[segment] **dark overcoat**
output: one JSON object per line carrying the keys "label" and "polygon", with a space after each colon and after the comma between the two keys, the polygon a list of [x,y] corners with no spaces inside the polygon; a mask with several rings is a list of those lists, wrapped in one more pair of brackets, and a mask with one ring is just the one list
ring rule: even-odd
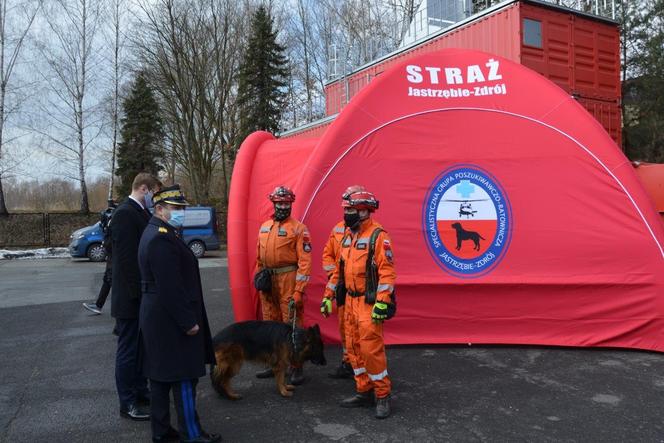
{"label": "dark overcoat", "polygon": [[141,236],[151,217],[148,211],[130,198],[126,198],[115,210],[109,226],[112,244],[112,298],[111,315],[118,319],[138,319],[141,295],[140,274],[138,263],[138,249]]}
{"label": "dark overcoat", "polygon": [[[139,325],[142,346],[139,352],[142,374],[148,378],[163,382],[171,382],[197,378],[205,375],[205,365],[214,363],[215,359],[213,350],[210,330],[204,303],[198,261],[192,252],[176,233],[175,229],[154,216],[150,221],[142,236],[139,249],[139,262],[142,279],[143,294],[140,309]],[[185,333],[198,324],[200,329],[197,334],[190,336]]]}

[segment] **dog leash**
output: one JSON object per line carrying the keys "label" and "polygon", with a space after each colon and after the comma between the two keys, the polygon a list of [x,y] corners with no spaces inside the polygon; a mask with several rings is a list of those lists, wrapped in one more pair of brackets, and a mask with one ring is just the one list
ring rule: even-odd
{"label": "dog leash", "polygon": [[293,350],[295,354],[297,353],[296,338],[295,339],[296,318],[297,315],[295,306],[289,306],[289,317],[292,317],[292,334]]}

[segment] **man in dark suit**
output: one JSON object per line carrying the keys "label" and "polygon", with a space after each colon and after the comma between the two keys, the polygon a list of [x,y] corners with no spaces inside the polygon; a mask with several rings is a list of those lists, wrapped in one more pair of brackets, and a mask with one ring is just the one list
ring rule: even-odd
{"label": "man in dark suit", "polygon": [[120,416],[134,420],[149,420],[149,413],[139,407],[139,403],[147,403],[149,399],[147,380],[138,373],[136,362],[136,355],[138,347],[138,320],[141,297],[140,276],[138,261],[138,248],[141,236],[151,217],[149,209],[152,205],[152,196],[162,185],[155,177],[148,173],[139,173],[133,181],[131,195],[116,208],[111,221],[112,257],[112,299],[111,314],[116,320],[116,331],[118,336],[115,373],[117,390],[120,403]]}
{"label": "man in dark suit", "polygon": [[[215,360],[209,325],[204,304],[198,261],[192,252],[182,240],[179,232],[184,220],[186,202],[178,184],[164,189],[154,195],[155,213],[142,236],[139,249],[139,262],[142,279],[142,297],[139,322],[141,343],[139,362],[143,374],[150,379],[152,437],[155,442],[178,440],[185,442],[207,443],[221,441],[220,435],[209,434],[202,430],[196,410],[196,386],[199,378],[206,374],[205,364],[213,364]],[[177,413],[179,433],[170,424],[170,400],[169,395],[172,390]]]}

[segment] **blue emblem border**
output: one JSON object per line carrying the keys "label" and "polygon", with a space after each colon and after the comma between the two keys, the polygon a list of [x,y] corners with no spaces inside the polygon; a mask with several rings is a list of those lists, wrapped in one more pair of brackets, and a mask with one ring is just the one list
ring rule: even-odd
{"label": "blue emblem border", "polygon": [[[436,264],[444,271],[454,276],[469,279],[483,276],[494,270],[497,265],[501,262],[510,245],[511,241],[514,222],[512,211],[511,204],[504,189],[495,176],[478,165],[466,163],[460,163],[447,168],[436,176],[429,187],[424,202],[422,210],[422,230],[428,250]],[[428,210],[433,192],[438,186],[441,180],[450,173],[465,170],[469,170],[476,173],[482,174],[498,191],[503,202],[505,202],[507,217],[507,222],[506,237],[501,248],[497,248],[494,244],[481,256],[470,260],[457,258],[453,252],[449,251],[441,241],[439,249],[432,245],[428,231]],[[467,264],[479,260],[490,252],[492,252],[497,256],[490,265],[478,272],[474,270],[466,271],[461,271],[445,263],[437,254],[445,252],[461,263]],[[476,182],[471,179],[471,182],[482,187],[486,190],[482,184]]]}

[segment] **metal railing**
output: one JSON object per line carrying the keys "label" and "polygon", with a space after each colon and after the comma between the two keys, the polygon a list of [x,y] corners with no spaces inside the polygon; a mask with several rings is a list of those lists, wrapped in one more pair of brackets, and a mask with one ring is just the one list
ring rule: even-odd
{"label": "metal railing", "polygon": [[[400,50],[415,45],[429,37],[461,22],[470,21],[477,17],[501,8],[517,0],[422,0],[409,26],[402,37],[398,47],[389,48],[385,46],[376,45],[374,41],[360,42],[354,42],[351,48],[346,48],[338,43],[333,43],[328,49],[328,78],[332,80],[345,77],[369,61],[353,55],[353,50],[364,45],[370,45],[376,60],[396,50]],[[617,17],[618,0],[529,0],[537,3],[555,5],[556,7],[615,21]]]}
{"label": "metal railing", "polygon": [[[514,0],[423,0],[418,9],[407,31],[403,37],[400,46],[402,48],[411,45],[472,16],[481,14],[508,2],[513,4]],[[603,18],[616,20],[616,7],[617,0],[536,0],[540,3],[550,4],[567,9]]]}

